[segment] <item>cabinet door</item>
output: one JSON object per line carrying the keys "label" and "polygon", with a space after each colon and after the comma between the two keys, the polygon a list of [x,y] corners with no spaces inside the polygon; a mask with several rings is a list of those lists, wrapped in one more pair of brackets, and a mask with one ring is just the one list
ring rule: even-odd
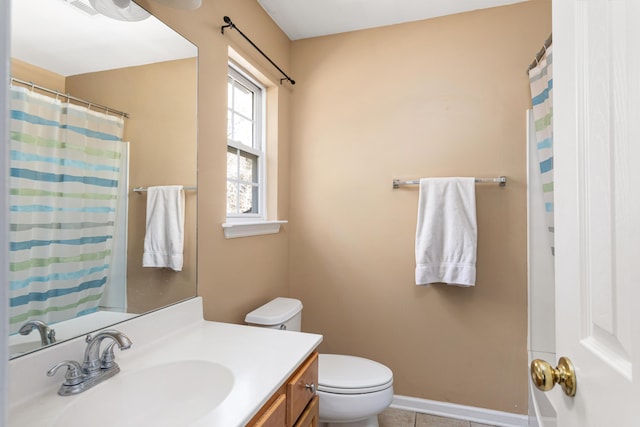
{"label": "cabinet door", "polygon": [[294,427],[318,427],[319,423],[319,396],[316,395],[311,401],[301,415]]}
{"label": "cabinet door", "polygon": [[315,395],[318,379],[318,353],[314,353],[306,360],[298,371],[294,375],[287,384],[287,425],[292,427],[309,402]]}
{"label": "cabinet door", "polygon": [[273,403],[262,416],[258,419],[254,425],[254,427],[286,427],[285,419],[286,421],[286,395],[281,393]]}

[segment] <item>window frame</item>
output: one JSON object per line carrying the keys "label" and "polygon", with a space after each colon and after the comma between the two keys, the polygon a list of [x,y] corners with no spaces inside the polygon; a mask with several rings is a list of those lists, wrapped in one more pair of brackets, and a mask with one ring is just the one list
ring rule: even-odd
{"label": "window frame", "polygon": [[[238,161],[242,157],[240,152],[244,152],[253,156],[257,157],[258,174],[257,179],[257,196],[258,200],[256,213],[230,213],[227,209],[228,194],[226,191],[225,206],[227,221],[231,223],[263,221],[267,219],[267,194],[266,171],[267,165],[266,132],[265,126],[266,120],[266,88],[255,79],[242,70],[237,64],[228,61],[227,85],[229,85],[229,79],[236,81],[250,91],[253,95],[253,131],[252,148],[239,141],[227,138],[227,153],[230,149],[237,150]],[[227,99],[227,135],[229,135],[229,121],[231,113],[237,114]],[[226,183],[232,182],[236,185],[241,183],[245,184],[249,183],[238,179],[230,179],[227,172]]]}

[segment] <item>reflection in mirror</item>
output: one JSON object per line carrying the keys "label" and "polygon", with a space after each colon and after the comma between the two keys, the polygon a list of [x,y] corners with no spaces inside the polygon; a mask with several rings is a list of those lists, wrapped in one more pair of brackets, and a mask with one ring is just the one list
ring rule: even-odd
{"label": "reflection in mirror", "polygon": [[12,357],[101,328],[196,295],[196,191],[184,191],[184,241],[182,269],[142,267],[147,216],[147,192],[132,192],[133,187],[181,185],[196,189],[196,136],[197,48],[151,15],[140,21],[112,19],[96,11],[89,0],[12,0],[11,91],[10,164],[10,353]]}

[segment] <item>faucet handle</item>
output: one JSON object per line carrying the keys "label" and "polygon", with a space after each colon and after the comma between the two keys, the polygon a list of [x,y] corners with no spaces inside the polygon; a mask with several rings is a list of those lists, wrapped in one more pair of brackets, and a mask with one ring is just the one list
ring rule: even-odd
{"label": "faucet handle", "polygon": [[115,364],[115,357],[114,350],[115,342],[108,345],[103,352],[101,356],[100,365],[102,369],[108,369],[112,368]]}
{"label": "faucet handle", "polygon": [[54,366],[47,372],[47,376],[51,377],[54,376],[59,369],[65,366],[68,368],[65,374],[65,380],[62,385],[73,386],[79,384],[83,381],[83,377],[82,368],[80,364],[75,361],[67,360],[59,363]]}
{"label": "faucet handle", "polygon": [[54,329],[50,328],[49,327],[46,335],[50,344],[56,343],[56,334]]}

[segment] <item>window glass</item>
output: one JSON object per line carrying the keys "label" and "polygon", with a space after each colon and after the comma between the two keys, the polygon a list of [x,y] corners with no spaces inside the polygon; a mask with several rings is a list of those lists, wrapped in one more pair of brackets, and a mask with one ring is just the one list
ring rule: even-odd
{"label": "window glass", "polygon": [[238,115],[234,115],[233,126],[233,130],[232,139],[245,145],[249,147],[254,147],[253,130],[254,126],[252,121]]}
{"label": "window glass", "polygon": [[253,119],[253,93],[248,89],[242,85],[236,84],[234,88],[234,108],[236,112],[250,119]]}
{"label": "window glass", "polygon": [[264,217],[264,209],[262,205],[264,197],[264,174],[265,154],[262,149],[263,145],[261,123],[264,114],[262,100],[263,89],[251,80],[230,65],[228,79],[228,107],[227,130],[228,145],[227,150],[227,216],[231,218],[246,218]]}
{"label": "window glass", "polygon": [[239,169],[239,179],[242,181],[254,183],[258,184],[258,180],[257,171],[258,170],[257,163],[258,157],[247,153],[241,153]]}

